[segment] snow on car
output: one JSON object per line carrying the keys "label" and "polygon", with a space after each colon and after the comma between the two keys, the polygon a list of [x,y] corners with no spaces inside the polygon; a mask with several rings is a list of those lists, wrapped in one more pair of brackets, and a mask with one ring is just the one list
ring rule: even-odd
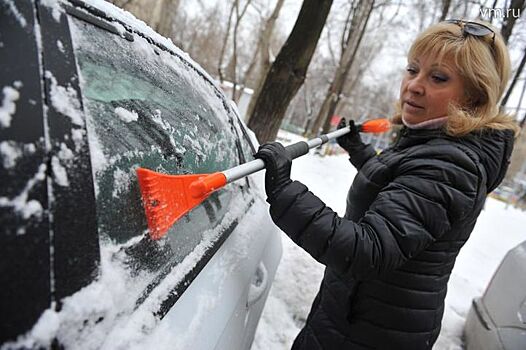
{"label": "snow on car", "polygon": [[172,226],[163,238],[154,241],[149,236],[135,171],[139,166],[170,174],[209,173],[226,169],[252,160],[256,144],[235,110],[210,76],[183,52],[131,15],[103,1],[53,0],[1,0],[0,5],[0,146],[2,187],[0,194],[0,253],[2,261],[0,270],[2,323],[0,341],[2,349],[60,346],[87,349],[143,348],[245,349],[250,347],[258,321],[281,255],[280,233],[268,217],[261,175],[256,174],[231,184],[216,192]]}

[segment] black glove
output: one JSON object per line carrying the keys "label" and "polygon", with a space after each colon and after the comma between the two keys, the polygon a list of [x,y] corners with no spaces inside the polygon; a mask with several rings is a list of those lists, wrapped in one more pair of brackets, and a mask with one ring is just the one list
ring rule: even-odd
{"label": "black glove", "polygon": [[[358,129],[353,120],[349,120],[349,126],[350,132],[344,135],[339,137],[336,139],[338,144],[349,153],[356,147],[363,144]],[[342,117],[337,127],[339,129],[346,127],[346,120]]]}
{"label": "black glove", "polygon": [[266,168],[265,181],[265,187],[266,193],[269,199],[270,200],[274,199],[286,185],[292,182],[290,176],[292,160],[288,153],[283,145],[277,142],[270,143],[267,143],[260,146],[258,151],[255,155],[255,158],[259,158],[263,160]]}

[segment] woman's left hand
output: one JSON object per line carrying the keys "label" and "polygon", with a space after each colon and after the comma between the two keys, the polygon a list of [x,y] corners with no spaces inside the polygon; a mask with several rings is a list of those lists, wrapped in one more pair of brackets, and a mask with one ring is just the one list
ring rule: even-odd
{"label": "woman's left hand", "polygon": [[266,170],[265,181],[265,187],[266,193],[270,200],[274,199],[286,185],[292,182],[290,176],[292,161],[290,156],[283,145],[277,142],[270,143],[267,143],[260,146],[258,151],[255,155],[255,157],[264,160]]}

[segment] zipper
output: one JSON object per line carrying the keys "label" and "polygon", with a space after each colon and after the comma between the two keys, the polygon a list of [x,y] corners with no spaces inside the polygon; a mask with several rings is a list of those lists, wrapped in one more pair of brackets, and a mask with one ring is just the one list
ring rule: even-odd
{"label": "zipper", "polygon": [[400,134],[395,143],[393,147],[391,148],[395,149],[398,149],[402,138],[404,138],[408,133],[408,129],[406,128],[402,128],[400,132]]}

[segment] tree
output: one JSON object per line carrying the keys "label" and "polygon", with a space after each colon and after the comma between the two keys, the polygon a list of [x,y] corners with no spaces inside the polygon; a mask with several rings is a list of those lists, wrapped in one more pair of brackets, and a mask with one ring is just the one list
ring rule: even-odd
{"label": "tree", "polygon": [[501,102],[501,105],[504,106],[506,105],[511,94],[521,74],[526,63],[526,47],[523,52],[523,55],[520,63],[515,73],[511,83],[506,93]]}
{"label": "tree", "polygon": [[162,0],[157,2],[156,8],[158,17],[156,23],[152,23],[156,31],[160,34],[168,38],[171,38],[173,33],[173,23],[178,9],[180,4],[180,0]]}
{"label": "tree", "polygon": [[290,102],[304,82],[307,69],[311,60],[332,4],[332,0],[304,0],[298,17],[291,33],[277,56],[265,78],[261,91],[255,103],[254,111],[250,117],[248,126],[254,131],[260,142],[264,143],[275,139],[287,108]]}
{"label": "tree", "polygon": [[360,0],[357,4],[352,6],[349,11],[342,37],[342,42],[341,53],[339,63],[326,95],[325,99],[311,128],[311,135],[317,134],[320,127],[323,125],[323,133],[328,132],[330,127],[330,118],[334,113],[341,99],[344,86],[347,80],[355,59],[374,5],[374,0]]}
{"label": "tree", "polygon": [[241,20],[245,14],[252,0],[247,0],[243,8],[240,13],[239,6],[239,0],[235,0],[235,4],[236,22],[234,26],[233,37],[233,52],[232,67],[233,65],[232,74],[233,85],[232,92],[232,100],[236,100],[237,75],[236,73],[237,69],[237,43],[238,45],[237,38],[239,29],[239,25]]}
{"label": "tree", "polygon": [[446,20],[450,6],[451,2],[451,0],[442,0],[442,9],[441,16],[439,21],[443,21]]}
{"label": "tree", "polygon": [[234,0],[232,3],[229,14],[228,19],[227,26],[220,54],[219,53],[218,72],[218,73],[219,80],[222,84],[224,80],[223,67],[223,62],[228,42],[228,39],[230,34],[230,30],[232,22],[232,18],[237,4],[238,4],[237,0]]}
{"label": "tree", "polygon": [[[514,15],[517,13],[520,16],[525,9],[525,0],[512,0],[510,5],[506,12],[507,15],[504,18],[501,29],[501,34],[506,44],[507,44],[510,37],[518,16]],[[508,15],[511,13],[513,15]]]}
{"label": "tree", "polygon": [[263,81],[270,67],[270,42],[277,18],[285,0],[278,0],[271,14],[266,20],[259,36],[258,42],[252,58],[248,67],[244,74],[241,84],[241,89],[245,87],[252,74],[256,67],[258,60],[261,65],[259,76],[255,79],[254,90],[251,100],[247,109],[247,115],[251,115],[256,101],[262,86]]}

